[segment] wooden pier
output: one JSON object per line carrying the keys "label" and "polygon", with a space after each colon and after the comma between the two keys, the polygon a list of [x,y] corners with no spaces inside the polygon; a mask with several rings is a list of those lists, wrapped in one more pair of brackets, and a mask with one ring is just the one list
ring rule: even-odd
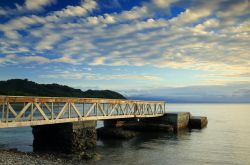
{"label": "wooden pier", "polygon": [[38,97],[16,96],[0,96],[0,106],[1,110],[0,115],[0,128],[16,127],[23,126],[31,126],[51,124],[62,123],[76,122],[80,121],[101,120],[111,119],[134,118],[138,118],[157,117],[162,116],[165,112],[165,102],[159,101],[147,101],[129,100],[107,99],[83,98],[50,97]]}

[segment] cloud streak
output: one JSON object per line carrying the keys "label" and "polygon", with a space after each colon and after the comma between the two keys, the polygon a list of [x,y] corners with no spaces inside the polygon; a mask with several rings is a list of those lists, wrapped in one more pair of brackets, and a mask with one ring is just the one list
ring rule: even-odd
{"label": "cloud streak", "polygon": [[25,0],[23,5],[15,4],[16,9],[5,8],[1,8],[0,6],[0,16],[7,16],[20,14],[24,14],[30,12],[36,11],[40,11],[44,9],[44,7],[49,6],[56,3],[56,0],[35,0],[37,1],[29,0]]}
{"label": "cloud streak", "polygon": [[153,81],[157,81],[161,80],[161,78],[156,76],[148,75],[140,75],[122,74],[109,74],[103,75],[105,74],[86,73],[82,73],[75,71],[71,71],[65,70],[67,71],[63,71],[55,73],[45,75],[41,75],[40,78],[45,78],[66,79],[85,80],[105,81],[108,80],[144,80]]}

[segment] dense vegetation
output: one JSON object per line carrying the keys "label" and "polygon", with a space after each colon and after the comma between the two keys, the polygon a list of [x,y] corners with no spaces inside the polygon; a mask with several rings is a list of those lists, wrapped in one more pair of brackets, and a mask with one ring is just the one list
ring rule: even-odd
{"label": "dense vegetation", "polygon": [[0,81],[0,95],[4,95],[23,96],[36,96],[67,97],[74,97],[95,98],[100,98],[121,99],[125,99],[125,97],[118,93],[113,91],[107,90],[91,90],[83,91],[79,89],[75,89],[68,86],[56,84],[40,84],[30,81],[26,79],[13,79],[5,81]]}

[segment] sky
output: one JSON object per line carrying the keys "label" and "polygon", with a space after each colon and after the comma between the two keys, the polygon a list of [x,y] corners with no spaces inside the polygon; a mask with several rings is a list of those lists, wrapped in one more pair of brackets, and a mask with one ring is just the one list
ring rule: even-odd
{"label": "sky", "polygon": [[118,91],[130,98],[177,100],[185,102],[250,102],[250,11],[249,0],[149,0],[143,1],[137,0],[25,0],[0,0],[0,81],[15,78],[25,78],[40,83],[55,83],[67,85],[84,90],[89,89],[108,89]]}

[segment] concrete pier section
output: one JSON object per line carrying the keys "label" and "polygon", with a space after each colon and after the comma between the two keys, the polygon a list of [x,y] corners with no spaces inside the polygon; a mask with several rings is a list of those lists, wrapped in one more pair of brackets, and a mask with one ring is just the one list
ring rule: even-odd
{"label": "concrete pier section", "polygon": [[104,127],[100,128],[97,130],[98,134],[98,137],[103,138],[116,138],[129,139],[135,136],[140,132],[177,132],[187,129],[200,129],[205,128],[208,122],[206,117],[193,116],[188,112],[169,112],[160,117],[145,118],[141,118],[137,119],[136,118],[126,119],[121,119],[105,120],[104,123]]}
{"label": "concrete pier section", "polygon": [[172,125],[173,126],[175,131],[176,131],[189,128],[190,129],[201,129],[207,126],[208,122],[207,117],[203,116],[192,116],[190,112],[178,112],[170,113],[172,112],[164,114],[161,118],[160,116],[157,120],[159,120],[158,122]]}
{"label": "concrete pier section", "polygon": [[205,127],[206,127],[208,122],[207,117],[201,116],[192,116],[189,121],[189,128],[192,129],[201,129]]}
{"label": "concrete pier section", "polygon": [[168,124],[172,125],[175,131],[177,131],[181,129],[185,129],[188,128],[190,118],[191,114],[188,112],[172,112],[164,114],[161,118],[160,116],[158,120],[162,123]]}
{"label": "concrete pier section", "polygon": [[[165,113],[162,117],[154,118],[152,122],[155,122],[164,124],[168,124],[172,126],[173,126],[174,130],[177,131],[185,129],[201,129],[207,126],[208,122],[207,117],[203,116],[192,116],[190,112],[168,112],[170,113]],[[147,119],[145,120],[149,120],[151,119]]]}
{"label": "concrete pier section", "polygon": [[82,122],[67,123],[59,124],[35,126],[31,127],[33,128],[32,132],[34,137],[33,144],[34,151],[58,151],[68,153],[77,153],[84,152],[89,149],[91,149],[96,146],[97,135],[96,132],[96,121],[86,121]]}

